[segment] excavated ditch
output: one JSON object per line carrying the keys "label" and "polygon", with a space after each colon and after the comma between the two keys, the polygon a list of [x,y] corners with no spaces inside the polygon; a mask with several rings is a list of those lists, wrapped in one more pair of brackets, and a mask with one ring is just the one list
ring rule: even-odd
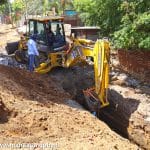
{"label": "excavated ditch", "polygon": [[[139,89],[135,89],[135,86],[140,83],[134,79],[130,78],[125,82],[123,84],[123,80],[118,81],[118,83],[113,83],[113,80],[112,83],[109,89],[108,98],[110,103],[109,107],[107,107],[101,110],[100,113],[99,119],[103,121],[113,130],[122,136],[128,139],[137,144],[141,147],[145,149],[149,149],[150,147],[150,123],[149,121],[145,121],[145,118],[150,116],[149,109],[148,109],[150,105],[149,99],[149,95],[146,95],[142,93]],[[94,76],[93,67],[91,66],[87,66],[83,67],[74,67],[70,69],[58,68],[54,69],[49,75],[54,78],[57,79],[64,89],[66,91],[72,95],[72,99],[76,100],[79,103],[87,109],[85,102],[84,96],[82,91],[94,85]],[[117,78],[121,78],[125,76],[125,74],[119,74],[121,75]],[[146,107],[145,110],[142,108]],[[147,85],[147,89],[149,88]],[[144,112],[143,114],[141,113]]]}
{"label": "excavated ditch", "polygon": [[[90,87],[93,87],[94,83],[94,75],[93,68],[92,66],[88,67],[90,66],[86,67],[74,67],[69,69],[59,68],[54,69],[49,75],[53,78],[57,79],[59,83],[60,83],[64,90],[68,92],[73,97],[71,98],[75,100],[80,104],[86,109],[88,109],[87,105],[86,107],[85,99],[82,91]],[[117,118],[117,120],[114,112],[116,111],[110,107],[106,107],[100,111],[100,115],[99,117],[102,121],[106,122],[109,126],[109,127],[122,136],[126,138],[128,138],[127,131],[127,123],[122,122],[123,117],[121,118]],[[111,92],[109,89],[109,100],[111,100],[112,99],[110,94]],[[122,124],[117,124],[119,122]]]}

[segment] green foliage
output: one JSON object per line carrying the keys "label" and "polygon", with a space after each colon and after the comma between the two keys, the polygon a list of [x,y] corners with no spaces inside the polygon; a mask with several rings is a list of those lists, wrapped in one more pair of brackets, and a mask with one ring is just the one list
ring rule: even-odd
{"label": "green foliage", "polygon": [[13,12],[22,11],[24,10],[25,6],[25,5],[22,0],[14,0],[14,2],[12,4],[12,8]]}
{"label": "green foliage", "polygon": [[3,14],[5,11],[6,5],[2,4],[1,6],[0,4],[0,14]]}
{"label": "green foliage", "polygon": [[95,25],[100,27],[102,36],[108,36],[112,38],[113,38],[114,44],[117,48],[136,49],[150,49],[150,18],[149,13],[150,15],[150,1],[148,0],[81,0],[74,0],[74,5],[76,9],[80,14],[82,21],[87,25]]}
{"label": "green foliage", "polygon": [[79,0],[74,0],[74,5],[75,9],[79,12],[81,19],[85,24],[86,25],[91,25],[93,21],[92,17],[91,16],[96,13],[94,11],[95,3],[93,0],[81,0],[83,1]]}
{"label": "green foliage", "polygon": [[[96,25],[98,25],[102,28],[102,32],[104,36],[108,36],[118,29],[119,24],[120,26],[121,16],[121,10],[119,9],[121,2],[122,1],[114,0],[96,0],[96,4],[97,8],[95,11],[98,15],[96,17]],[[93,16],[94,17],[96,14]]]}
{"label": "green foliage", "polygon": [[132,1],[128,2],[126,1],[122,3],[121,8],[124,14],[123,14],[121,22],[123,23],[120,26],[120,30],[114,33],[114,39],[113,37],[115,47],[118,48],[123,48],[133,50],[131,49],[137,50],[139,49],[150,50],[150,13],[148,10],[148,6],[150,6],[148,2],[143,0],[139,0],[141,1]]}
{"label": "green foliage", "polygon": [[25,6],[24,2],[21,0],[13,0],[15,1],[11,4],[12,10],[12,17],[14,22],[18,21],[21,17],[21,14],[24,12]]}
{"label": "green foliage", "polygon": [[7,0],[0,0],[0,5],[7,3]]}
{"label": "green foliage", "polygon": [[107,36],[117,30],[121,20],[121,10],[118,9],[121,3],[120,1],[116,0],[85,0],[79,1],[81,0],[75,0],[74,3],[74,5],[76,9],[81,15],[80,15],[83,22],[87,25],[91,25],[100,26],[102,30],[101,34],[102,34],[105,36]]}

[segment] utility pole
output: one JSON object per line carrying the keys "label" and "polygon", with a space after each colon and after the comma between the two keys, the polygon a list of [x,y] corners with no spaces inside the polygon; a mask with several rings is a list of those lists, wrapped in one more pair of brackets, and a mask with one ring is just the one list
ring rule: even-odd
{"label": "utility pole", "polygon": [[28,11],[27,0],[24,0],[25,6],[25,21],[28,17]]}
{"label": "utility pole", "polygon": [[12,26],[13,27],[14,27],[12,14],[10,1],[8,0],[7,0],[9,11],[10,19]]}
{"label": "utility pole", "polygon": [[61,0],[61,4],[63,11],[62,9],[63,12],[63,16],[64,14],[66,2],[66,0]]}
{"label": "utility pole", "polygon": [[45,17],[47,9],[48,5],[48,0],[44,0],[43,9],[43,14]]}

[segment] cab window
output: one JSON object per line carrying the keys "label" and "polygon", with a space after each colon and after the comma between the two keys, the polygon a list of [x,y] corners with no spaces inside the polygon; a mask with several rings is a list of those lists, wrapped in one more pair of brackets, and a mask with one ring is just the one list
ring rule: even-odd
{"label": "cab window", "polygon": [[34,34],[34,21],[29,21],[29,31],[30,35],[33,34]]}
{"label": "cab window", "polygon": [[46,43],[46,36],[44,28],[44,24],[40,22],[37,22],[37,29],[36,33],[37,35],[37,39],[38,41]]}

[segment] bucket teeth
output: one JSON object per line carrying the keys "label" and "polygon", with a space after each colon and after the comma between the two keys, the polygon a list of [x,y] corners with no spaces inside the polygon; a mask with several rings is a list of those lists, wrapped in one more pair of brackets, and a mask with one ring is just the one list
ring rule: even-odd
{"label": "bucket teeth", "polygon": [[98,112],[101,107],[101,106],[100,102],[98,98],[96,98],[97,96],[95,92],[94,93],[95,89],[93,88],[89,89],[83,91],[85,97],[86,103],[88,107],[91,112]]}

